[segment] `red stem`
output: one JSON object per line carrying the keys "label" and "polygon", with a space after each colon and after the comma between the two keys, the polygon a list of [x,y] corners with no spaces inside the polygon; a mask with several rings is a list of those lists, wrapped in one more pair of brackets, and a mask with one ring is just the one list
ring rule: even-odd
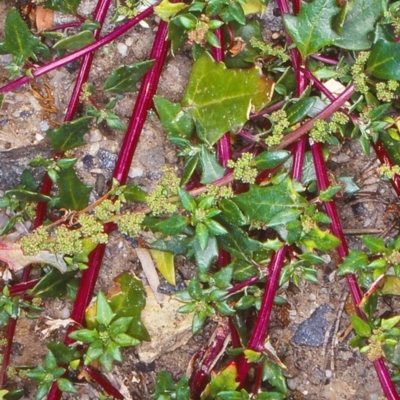
{"label": "red stem", "polygon": [[22,282],[9,287],[10,295],[12,297],[25,294],[26,291],[34,287],[40,280],[41,279],[34,279],[28,282]]}
{"label": "red stem", "polygon": [[[93,43],[56,60],[31,70],[32,76],[36,78],[53,70],[59,68],[96,50],[104,46],[117,38],[136,25],[141,21],[153,13],[153,7],[149,7],[149,8],[119,27],[99,40]],[[28,76],[24,76],[15,80],[0,88],[0,93],[6,93],[14,90],[33,79]]]}
{"label": "red stem", "polygon": [[8,322],[4,337],[7,341],[7,345],[2,347],[2,357],[3,355],[2,365],[0,373],[0,387],[3,387],[6,379],[6,374],[10,359],[11,355],[12,345],[13,339],[15,332],[17,320],[11,317]]}
{"label": "red stem", "polygon": [[[341,243],[337,250],[341,263],[348,254],[348,248],[339,219],[336,204],[332,201],[328,202],[324,202],[326,211],[331,220],[331,228],[334,235],[340,239]],[[312,143],[311,147],[317,178],[317,182],[319,191],[326,190],[329,186],[329,181],[321,147],[319,143]],[[388,400],[396,400],[400,399],[399,395],[397,393],[388,371],[382,359],[379,359],[373,363],[384,394]],[[358,306],[362,298],[362,295],[355,276],[349,273],[346,277],[349,288],[358,316],[366,320],[367,318],[363,312]]]}
{"label": "red stem", "polygon": [[93,368],[89,366],[85,366],[84,365],[83,370],[88,373],[90,377],[94,380],[111,396],[116,399],[123,400],[124,400],[124,398],[122,394],[109,382],[109,380],[102,375],[96,370]]}

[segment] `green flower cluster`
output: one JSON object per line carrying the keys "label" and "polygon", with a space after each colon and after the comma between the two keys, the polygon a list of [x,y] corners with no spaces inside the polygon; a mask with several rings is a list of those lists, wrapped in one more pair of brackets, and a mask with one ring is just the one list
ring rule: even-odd
{"label": "green flower cluster", "polygon": [[80,231],[75,229],[70,229],[64,226],[58,226],[54,231],[54,233],[46,245],[46,249],[51,252],[55,254],[68,254],[81,253],[83,249],[82,246],[82,242],[78,239],[80,239],[81,235]]}
{"label": "green flower cluster", "polygon": [[153,214],[154,215],[159,215],[163,214],[174,213],[177,209],[177,205],[170,202],[170,197],[177,195],[178,190],[179,186],[179,179],[174,172],[172,168],[166,167],[162,169],[163,175],[161,179],[151,194],[148,196],[147,201],[149,207]]}
{"label": "green flower cluster", "polygon": [[234,197],[234,193],[231,187],[229,186],[218,186],[210,184],[206,185],[206,191],[204,195],[200,196],[200,198],[202,198],[206,196],[211,196],[215,197],[216,200],[228,199]]}
{"label": "green flower cluster", "polygon": [[95,216],[86,214],[80,214],[78,221],[81,226],[79,229],[83,237],[90,237],[92,242],[97,244],[102,243],[107,243],[108,235],[104,231],[102,223],[97,220]]}
{"label": "green flower cluster", "polygon": [[386,82],[381,82],[377,83],[375,87],[377,92],[376,91],[377,98],[381,101],[385,102],[389,102],[393,100],[395,97],[395,92],[398,88],[399,87],[399,83],[398,82],[393,80],[390,80]]}
{"label": "green flower cluster", "polygon": [[322,143],[326,141],[330,135],[329,123],[324,120],[320,119],[322,120],[317,120],[314,124],[313,128],[310,131],[310,136],[315,142],[319,142]]}
{"label": "green flower cluster", "polygon": [[250,165],[253,159],[253,155],[248,152],[242,154],[240,158],[235,161],[231,160],[228,161],[227,166],[233,169],[233,175],[235,179],[240,180],[245,183],[254,184],[257,174],[257,170]]}
{"label": "green flower cluster", "polygon": [[139,233],[141,229],[141,225],[145,217],[145,213],[133,213],[127,212],[129,213],[122,214],[117,221],[119,231],[124,234],[126,234],[132,237],[136,237]]}
{"label": "green flower cluster", "polygon": [[289,56],[285,53],[285,49],[281,47],[277,47],[273,48],[269,43],[265,43],[262,41],[254,37],[252,37],[249,42],[252,47],[257,49],[261,51],[263,56],[270,56],[277,57],[280,59],[284,62],[289,60]]}
{"label": "green flower cluster", "polygon": [[122,203],[119,199],[114,202],[108,199],[107,199],[103,201],[95,208],[95,215],[97,219],[104,222],[106,221],[110,221],[113,217],[115,213],[119,213],[122,205]]}
{"label": "green flower cluster", "polygon": [[393,178],[395,174],[400,175],[400,167],[399,165],[395,165],[391,167],[387,165],[382,165],[377,169],[379,174],[388,178],[391,179]]}
{"label": "green flower cluster", "polygon": [[364,94],[368,93],[369,89],[367,83],[367,77],[364,71],[365,65],[369,57],[370,53],[371,52],[361,51],[356,59],[354,64],[351,69],[351,73],[353,78],[355,90],[360,93]]}
{"label": "green flower cluster", "polygon": [[280,144],[282,140],[285,129],[289,127],[290,124],[287,118],[287,114],[285,110],[281,109],[274,112],[270,115],[269,119],[273,125],[272,130],[272,135],[265,139],[265,143],[271,147]]}
{"label": "green flower cluster", "polygon": [[25,255],[32,256],[37,254],[46,248],[47,242],[49,238],[49,234],[45,227],[41,226],[33,231],[31,234],[22,238],[20,243],[23,251]]}

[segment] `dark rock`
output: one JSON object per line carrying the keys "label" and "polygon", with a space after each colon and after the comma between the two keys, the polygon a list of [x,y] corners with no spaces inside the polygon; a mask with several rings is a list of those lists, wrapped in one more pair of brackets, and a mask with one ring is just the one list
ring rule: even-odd
{"label": "dark rock", "polygon": [[117,155],[108,151],[104,149],[100,149],[97,154],[99,161],[100,167],[110,172],[113,171],[116,163],[117,157]]}
{"label": "dark rock", "polygon": [[95,159],[93,155],[87,154],[82,158],[82,162],[85,170],[89,172],[89,171],[93,169],[95,165],[94,160]]}
{"label": "dark rock", "polygon": [[292,339],[293,343],[300,345],[306,345],[310,346],[317,347],[321,346],[324,342],[325,335],[327,327],[327,322],[325,316],[325,314],[331,310],[330,306],[325,304],[316,309],[310,317],[306,320],[301,323],[297,329]]}
{"label": "dark rock", "polygon": [[35,178],[36,182],[41,182],[45,172],[43,168],[32,168],[28,167],[28,163],[38,155],[46,159],[52,158],[52,150],[50,146],[41,144],[39,145],[34,145],[0,152],[0,190],[7,190],[12,188],[21,183],[21,175],[24,169],[30,170]]}

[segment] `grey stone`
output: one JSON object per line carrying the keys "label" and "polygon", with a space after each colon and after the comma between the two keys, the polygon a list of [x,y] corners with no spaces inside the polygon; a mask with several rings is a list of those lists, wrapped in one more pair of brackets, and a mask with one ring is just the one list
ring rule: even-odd
{"label": "grey stone", "polygon": [[327,327],[327,322],[325,316],[326,313],[330,311],[330,307],[327,305],[322,305],[314,311],[312,315],[306,320],[301,323],[297,329],[292,339],[293,343],[300,345],[306,345],[315,347],[319,347],[323,344],[326,331]]}
{"label": "grey stone", "polygon": [[111,172],[114,168],[116,163],[117,157],[117,155],[108,151],[104,149],[100,149],[97,154],[100,166],[102,168],[106,170]]}

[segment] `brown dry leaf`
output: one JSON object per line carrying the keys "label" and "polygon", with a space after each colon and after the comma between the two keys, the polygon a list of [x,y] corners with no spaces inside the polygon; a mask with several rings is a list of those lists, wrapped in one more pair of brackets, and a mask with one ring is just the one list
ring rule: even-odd
{"label": "brown dry leaf", "polygon": [[52,28],[53,27],[53,23],[54,11],[52,10],[43,8],[43,6],[37,6],[36,11],[36,23],[37,33],[41,33],[43,30]]}
{"label": "brown dry leaf", "polygon": [[75,323],[77,322],[70,318],[64,319],[53,319],[49,317],[45,317],[49,320],[44,323],[49,326],[49,327],[41,331],[41,332],[44,336],[44,338],[47,338],[53,331],[57,330],[62,327],[62,328],[66,328],[68,325],[73,324],[77,324]]}
{"label": "brown dry leaf", "polygon": [[58,269],[63,273],[67,271],[67,266],[62,256],[53,254],[47,251],[43,251],[34,256],[25,256],[21,248],[20,244],[16,243],[12,243],[4,241],[0,241],[0,260],[6,263],[11,270],[15,272],[20,270],[30,264],[47,264],[52,266]]}

